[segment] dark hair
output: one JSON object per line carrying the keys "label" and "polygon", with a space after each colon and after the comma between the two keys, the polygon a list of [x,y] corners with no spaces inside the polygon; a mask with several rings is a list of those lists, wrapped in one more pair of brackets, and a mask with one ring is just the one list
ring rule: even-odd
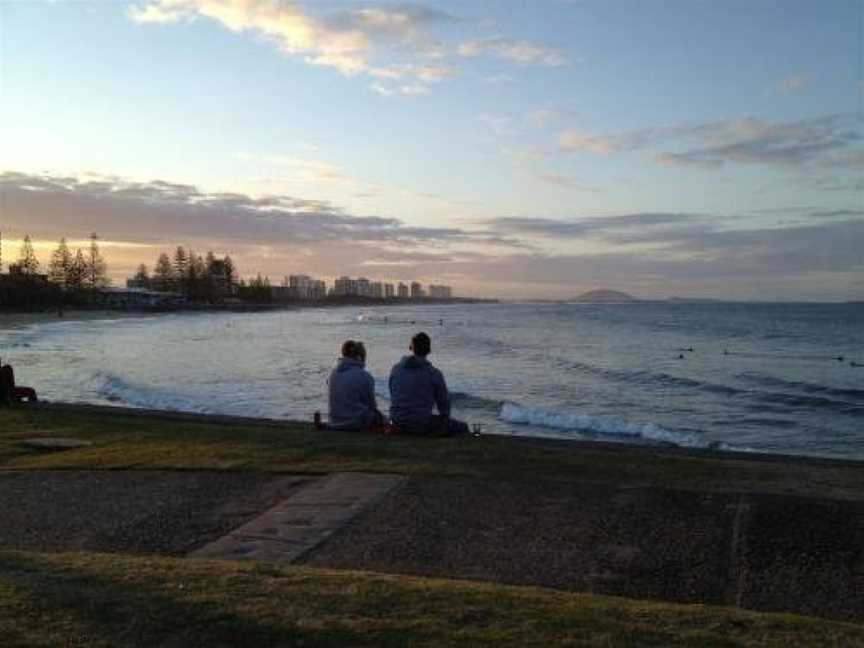
{"label": "dark hair", "polygon": [[365,361],[366,355],[365,345],[360,341],[348,340],[343,343],[341,351],[343,357],[352,358],[358,358]]}
{"label": "dark hair", "polygon": [[424,357],[430,353],[431,349],[431,338],[424,332],[419,332],[411,338],[411,347],[415,355]]}

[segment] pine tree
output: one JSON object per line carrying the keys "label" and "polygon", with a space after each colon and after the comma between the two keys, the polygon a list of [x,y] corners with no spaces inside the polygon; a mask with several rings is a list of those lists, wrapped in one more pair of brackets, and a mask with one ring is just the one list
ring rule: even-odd
{"label": "pine tree", "polygon": [[236,283],[236,269],[230,256],[226,255],[224,259],[225,268],[226,284],[227,291],[229,295],[234,294],[234,287]]}
{"label": "pine tree", "polygon": [[90,235],[90,246],[86,262],[86,284],[88,288],[92,290],[106,287],[111,283],[107,276],[107,266],[105,262],[102,258],[98,246],[98,237],[96,233]]}
{"label": "pine tree", "polygon": [[73,261],[72,255],[67,245],[65,238],[61,238],[58,247],[52,254],[48,274],[49,281],[56,284],[65,290],[67,286],[68,275]]}
{"label": "pine tree", "polygon": [[0,274],[2,274],[2,232],[0,232]]}
{"label": "pine tree", "polygon": [[81,249],[78,249],[76,254],[69,267],[66,277],[66,287],[67,291],[74,292],[82,290],[88,282],[88,263]]}
{"label": "pine tree", "polygon": [[173,265],[175,284],[175,289],[179,292],[188,292],[188,278],[189,258],[187,252],[182,246],[178,246],[175,251]]}
{"label": "pine tree", "polygon": [[170,259],[167,254],[161,253],[159,257],[155,268],[153,282],[156,289],[162,291],[171,291],[174,287],[174,270]]}
{"label": "pine tree", "polygon": [[21,273],[27,275],[33,275],[38,274],[39,268],[39,263],[35,255],[30,237],[29,235],[25,235],[23,243],[21,248],[19,261],[17,265]]}
{"label": "pine tree", "polygon": [[141,263],[138,267],[135,275],[132,280],[133,285],[139,288],[151,288],[151,281],[146,264]]}

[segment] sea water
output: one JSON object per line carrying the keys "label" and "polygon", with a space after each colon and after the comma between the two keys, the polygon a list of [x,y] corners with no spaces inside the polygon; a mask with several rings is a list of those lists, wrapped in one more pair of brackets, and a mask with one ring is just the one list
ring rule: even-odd
{"label": "sea water", "polygon": [[446,376],[456,417],[481,425],[484,433],[601,440],[864,459],[864,366],[864,324],[864,304],[503,304],[315,308],[259,313],[174,314],[110,320],[55,322],[0,332],[0,356],[14,363],[20,383],[36,386],[44,399],[195,412],[308,420],[316,409],[326,413],[326,380],[345,338],[364,340],[368,351],[367,367],[375,378],[380,409],[388,410],[388,371],[407,350],[411,335],[423,329],[432,336],[432,361]]}

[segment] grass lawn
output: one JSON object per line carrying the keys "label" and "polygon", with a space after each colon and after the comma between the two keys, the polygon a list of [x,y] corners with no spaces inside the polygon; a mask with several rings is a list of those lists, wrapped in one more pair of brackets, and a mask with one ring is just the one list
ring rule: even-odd
{"label": "grass lawn", "polygon": [[760,614],[718,607],[675,605],[507,586],[305,568],[267,563],[241,564],[95,554],[39,554],[0,551],[0,633],[4,646],[445,646],[555,645],[598,646],[864,646],[864,627],[785,614]]}
{"label": "grass lawn", "polygon": [[[864,472],[860,463],[844,462],[832,463],[761,461],[745,454],[732,458],[717,459],[707,453],[690,455],[656,449],[570,444],[565,448],[515,442],[505,437],[446,439],[424,439],[363,434],[313,431],[310,424],[288,422],[282,427],[163,419],[110,409],[91,412],[30,409],[0,409],[0,469],[209,469],[324,473],[336,471],[365,471],[520,480],[635,482],[661,487],[710,491],[775,493],[847,499],[864,499]],[[71,451],[48,453],[26,449],[20,441],[33,436],[67,436],[92,441],[92,446]]]}
{"label": "grass lawn", "polygon": [[[864,626],[786,614],[763,614],[717,607],[648,602],[530,588],[320,569],[268,563],[211,562],[112,554],[58,554],[0,551],[0,646],[405,646],[482,645],[689,646],[864,646]],[[625,482],[679,489],[793,494],[864,500],[864,469],[852,462],[760,461],[748,456],[718,459],[706,454],[691,455],[662,450],[595,446],[547,447],[500,438],[424,439],[313,431],[308,424],[290,423],[280,426],[176,420],[116,411],[65,411],[20,408],[0,409],[0,470],[55,469],[151,469],[303,472],[370,471],[512,480]],[[22,439],[39,436],[75,437],[93,442],[89,447],[55,453],[30,450],[21,445]]]}

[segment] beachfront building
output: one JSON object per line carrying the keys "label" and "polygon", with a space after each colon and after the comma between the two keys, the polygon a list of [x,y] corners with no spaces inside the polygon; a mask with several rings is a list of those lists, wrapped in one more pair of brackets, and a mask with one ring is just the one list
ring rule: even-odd
{"label": "beachfront building", "polygon": [[403,299],[407,299],[409,296],[409,288],[405,283],[399,282],[397,289],[397,294],[398,298]]}
{"label": "beachfront building", "polygon": [[357,292],[356,294],[362,297],[372,297],[371,287],[371,283],[369,279],[364,277],[360,277],[362,278],[357,279]]}
{"label": "beachfront building", "polygon": [[315,279],[307,275],[292,275],[287,278],[287,286],[292,297],[296,299],[307,300],[315,300],[324,298],[326,295],[326,285],[324,281]]}
{"label": "beachfront building", "polygon": [[452,298],[452,289],[450,286],[440,285],[430,285],[428,294],[430,298],[441,299],[448,299]]}
{"label": "beachfront building", "polygon": [[371,282],[370,287],[371,297],[380,299],[384,298],[383,283],[379,282]]}
{"label": "beachfront building", "polygon": [[350,277],[344,276],[336,279],[334,284],[333,295],[336,296],[353,296],[358,295],[358,281],[350,278]]}
{"label": "beachfront building", "polygon": [[384,298],[391,299],[395,297],[395,286],[391,283],[384,283]]}
{"label": "beachfront building", "polygon": [[421,283],[417,282],[412,282],[410,288],[410,292],[411,298],[417,299],[425,297],[426,295]]}

